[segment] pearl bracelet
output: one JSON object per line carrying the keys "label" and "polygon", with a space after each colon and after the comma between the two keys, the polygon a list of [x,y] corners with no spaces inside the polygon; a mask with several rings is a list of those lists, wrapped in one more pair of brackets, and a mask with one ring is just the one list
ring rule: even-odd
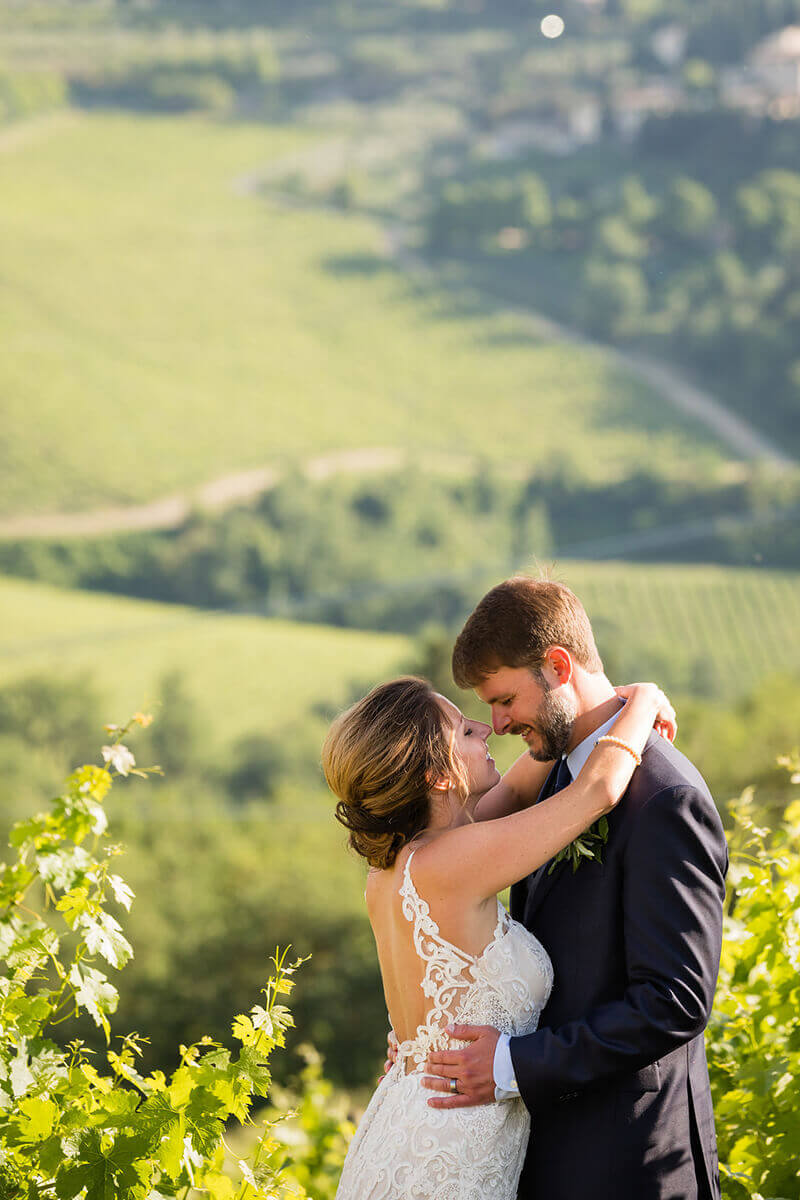
{"label": "pearl bracelet", "polygon": [[596,740],[595,745],[599,745],[602,743],[607,743],[615,745],[623,749],[633,756],[637,765],[641,765],[642,760],[640,755],[635,751],[633,747],[620,738],[610,735],[603,735]]}

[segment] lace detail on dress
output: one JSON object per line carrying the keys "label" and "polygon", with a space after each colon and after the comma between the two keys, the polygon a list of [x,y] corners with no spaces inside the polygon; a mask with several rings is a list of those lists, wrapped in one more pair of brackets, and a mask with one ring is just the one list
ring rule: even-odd
{"label": "lace detail on dress", "polygon": [[416,952],[426,968],[421,985],[423,993],[431,1002],[425,1021],[416,1031],[416,1036],[398,1044],[398,1060],[408,1070],[409,1061],[413,1063],[412,1069],[419,1069],[431,1051],[445,1049],[452,1045],[464,1045],[451,1039],[445,1031],[447,1024],[454,1020],[455,1006],[460,997],[473,986],[475,979],[472,968],[498,940],[507,929],[506,912],[497,900],[498,915],[493,937],[480,956],[476,958],[442,937],[438,926],[431,916],[428,903],[422,899],[414,886],[410,871],[410,865],[416,851],[412,851],[405,864],[400,894],[403,914],[413,925],[413,936]]}
{"label": "lace detail on dress", "polygon": [[443,939],[426,903],[416,891],[409,871],[413,851],[406,862],[400,892],[404,916],[412,923],[415,949],[425,967],[421,988],[432,1003],[414,1038],[400,1044],[398,1060],[378,1086],[351,1142],[336,1195],[337,1200],[515,1200],[530,1127],[529,1114],[520,1100],[458,1109],[432,1109],[427,1102],[432,1093],[422,1087],[420,1067],[431,1050],[463,1045],[447,1036],[443,1026],[452,1022],[491,1025],[505,1033],[520,1035],[534,1031],[553,982],[550,960],[538,940],[499,906],[494,936],[479,956],[473,956]]}

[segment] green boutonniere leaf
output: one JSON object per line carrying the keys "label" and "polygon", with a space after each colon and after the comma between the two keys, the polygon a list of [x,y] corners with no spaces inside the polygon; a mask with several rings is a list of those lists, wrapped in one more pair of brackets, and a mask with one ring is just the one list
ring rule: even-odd
{"label": "green boutonniere leaf", "polygon": [[608,821],[604,815],[588,829],[555,856],[548,870],[548,874],[552,873],[557,864],[565,860],[571,863],[573,874],[584,860],[593,860],[602,864],[602,851],[608,837]]}

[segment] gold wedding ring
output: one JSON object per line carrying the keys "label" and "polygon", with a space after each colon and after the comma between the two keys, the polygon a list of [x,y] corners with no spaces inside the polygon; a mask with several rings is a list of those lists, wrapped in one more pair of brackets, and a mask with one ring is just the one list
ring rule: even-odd
{"label": "gold wedding ring", "polygon": [[459,1094],[458,1084],[458,1080],[456,1078],[450,1079],[449,1088],[451,1094]]}

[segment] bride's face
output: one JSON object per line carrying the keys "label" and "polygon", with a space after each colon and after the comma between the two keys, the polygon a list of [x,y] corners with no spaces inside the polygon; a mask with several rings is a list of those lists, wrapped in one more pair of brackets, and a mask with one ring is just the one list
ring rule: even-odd
{"label": "bride's face", "polygon": [[457,761],[463,764],[471,796],[481,796],[499,781],[500,775],[490,754],[487,744],[488,737],[492,732],[492,727],[484,723],[466,718],[454,704],[439,694],[437,701],[453,731],[452,752]]}

